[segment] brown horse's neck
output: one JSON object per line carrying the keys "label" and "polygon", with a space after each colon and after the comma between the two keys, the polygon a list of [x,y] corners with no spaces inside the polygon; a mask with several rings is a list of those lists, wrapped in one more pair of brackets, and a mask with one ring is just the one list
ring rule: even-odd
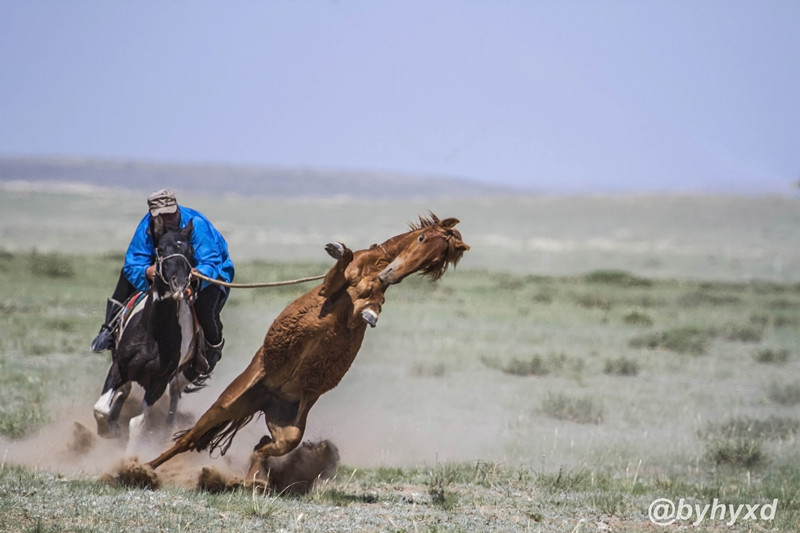
{"label": "brown horse's neck", "polygon": [[407,232],[390,238],[383,243],[376,246],[384,253],[388,262],[393,261],[408,245],[416,236],[417,230]]}

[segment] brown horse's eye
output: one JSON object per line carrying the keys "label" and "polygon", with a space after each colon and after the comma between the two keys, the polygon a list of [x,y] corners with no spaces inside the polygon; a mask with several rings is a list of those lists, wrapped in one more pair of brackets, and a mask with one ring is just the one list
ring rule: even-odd
{"label": "brown horse's eye", "polygon": [[423,242],[425,237],[424,234],[421,234],[418,239],[418,242]]}

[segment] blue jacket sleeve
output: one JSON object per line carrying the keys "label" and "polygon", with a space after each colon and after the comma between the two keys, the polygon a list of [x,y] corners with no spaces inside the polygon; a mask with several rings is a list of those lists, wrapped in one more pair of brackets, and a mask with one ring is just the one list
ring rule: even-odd
{"label": "blue jacket sleeve", "polygon": [[[194,250],[195,268],[201,273],[209,278],[232,282],[234,275],[234,267],[228,251],[228,247],[224,238],[206,217],[197,212],[187,208],[181,211],[191,219],[193,225],[192,244]],[[209,282],[204,281],[201,285],[202,289],[208,286]]]}
{"label": "blue jacket sleeve", "polygon": [[220,248],[217,244],[215,236],[209,223],[201,217],[196,217],[192,219],[193,226],[192,243],[194,250],[196,264],[195,268],[201,273],[208,277],[215,279],[219,278],[220,274],[220,270],[223,260]]}
{"label": "blue jacket sleeve", "polygon": [[146,269],[155,262],[155,250],[153,241],[148,231],[150,216],[148,212],[144,217],[137,227],[126,252],[125,261],[123,268],[123,272],[128,280],[137,290],[144,291],[149,290],[150,283],[146,276]]}

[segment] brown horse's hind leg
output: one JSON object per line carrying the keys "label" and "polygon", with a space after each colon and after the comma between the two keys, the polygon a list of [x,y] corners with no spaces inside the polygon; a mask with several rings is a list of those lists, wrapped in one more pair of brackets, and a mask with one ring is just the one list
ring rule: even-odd
{"label": "brown horse's hind leg", "polygon": [[251,395],[245,394],[228,405],[223,405],[219,400],[206,411],[192,428],[179,437],[173,446],[155,459],[146,464],[155,469],[176,455],[192,450],[200,450],[205,449],[216,434],[224,429],[228,423],[234,421],[248,417],[258,410],[249,399]]}
{"label": "brown horse's hind leg", "polygon": [[259,397],[262,393],[259,381],[264,375],[259,369],[259,357],[255,357],[246,370],[241,374],[228,386],[214,403],[201,417],[194,426],[180,437],[173,446],[147,465],[154,469],[176,455],[193,449],[197,450],[204,449],[216,433],[223,430],[227,423],[250,416],[260,410]]}
{"label": "brown horse's hind leg", "polygon": [[[255,483],[264,479],[268,476],[268,466],[266,466],[266,458],[272,456],[279,456],[287,454],[299,445],[302,440],[308,414],[316,399],[302,402],[298,409],[297,404],[279,400],[272,402],[268,409],[264,409],[267,420],[267,426],[272,438],[264,437],[255,448],[251,455],[250,468],[245,479],[247,483]],[[290,422],[284,419],[292,410],[294,415]]]}

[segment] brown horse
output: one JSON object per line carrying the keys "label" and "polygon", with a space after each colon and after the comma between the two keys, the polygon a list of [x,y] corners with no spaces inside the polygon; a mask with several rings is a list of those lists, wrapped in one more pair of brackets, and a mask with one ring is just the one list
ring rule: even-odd
{"label": "brown horse", "polygon": [[441,221],[432,213],[429,219],[420,217],[419,224],[411,224],[411,230],[365,250],[353,252],[340,243],[330,243],[325,248],[337,261],[327,274],[323,283],[295,300],[275,319],[250,364],[223,392],[192,428],[177,437],[175,445],[147,465],[154,469],[176,455],[189,450],[219,449],[224,455],[238,430],[249,422],[258,411],[263,411],[270,436],[263,436],[252,454],[247,480],[252,482],[268,456],[283,456],[296,447],[302,440],[309,411],[320,396],[336,386],[350,367],[361,345],[367,324],[374,326],[381,309],[386,289],[412,273],[419,272],[433,280],[439,279],[451,264],[455,266],[469,248],[454,227],[459,221],[453,217]]}

